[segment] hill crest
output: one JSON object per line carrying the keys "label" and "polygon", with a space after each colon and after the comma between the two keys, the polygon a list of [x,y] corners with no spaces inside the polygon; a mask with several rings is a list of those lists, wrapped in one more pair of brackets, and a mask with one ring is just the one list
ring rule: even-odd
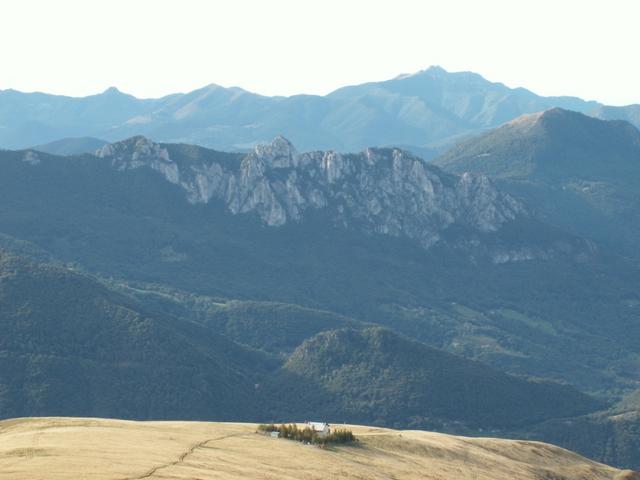
{"label": "hill crest", "polygon": [[638,480],[639,474],[595,463],[566,450],[544,443],[484,438],[467,438],[420,431],[402,431],[349,425],[359,439],[358,446],[323,449],[256,433],[256,425],[232,423],[174,422],[133,422],[84,418],[41,418],[0,421],[0,479],[21,480],[44,478],[48,480],[71,480],[83,475],[98,475],[101,480],[161,476],[178,480],[223,478],[228,479],[296,479],[322,480],[328,478],[381,480],[389,477],[399,480],[436,479],[453,480],[490,479],[495,480],[557,478],[569,480]]}

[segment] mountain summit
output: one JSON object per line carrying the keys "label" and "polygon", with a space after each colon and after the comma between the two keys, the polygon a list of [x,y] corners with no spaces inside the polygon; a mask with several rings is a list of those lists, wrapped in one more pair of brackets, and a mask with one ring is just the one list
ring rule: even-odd
{"label": "mountain summit", "polygon": [[458,145],[433,162],[456,173],[469,172],[488,175],[498,178],[523,178],[580,177],[595,180],[622,176],[634,172],[636,176],[640,175],[640,132],[627,121],[604,121],[579,113],[558,108],[522,116],[492,131]]}
{"label": "mountain summit", "polygon": [[453,173],[471,172],[488,176],[498,181],[502,188],[533,206],[545,219],[566,230],[624,248],[625,253],[635,253],[635,246],[640,238],[640,219],[638,215],[640,180],[640,131],[626,121],[604,121],[580,113],[554,108],[543,112],[522,116],[480,136],[461,143],[433,162]]}

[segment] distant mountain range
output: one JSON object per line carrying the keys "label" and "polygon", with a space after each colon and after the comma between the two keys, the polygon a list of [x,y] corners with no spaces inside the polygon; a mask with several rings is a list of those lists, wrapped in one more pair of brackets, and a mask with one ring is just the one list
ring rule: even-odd
{"label": "distant mountain range", "polygon": [[92,153],[107,144],[109,142],[91,137],[69,137],[53,141],[45,144],[39,145],[33,147],[34,150],[55,155],[61,155],[65,156],[70,155],[75,155],[85,153]]}
{"label": "distant mountain range", "polygon": [[169,95],[158,99],[139,99],[111,88],[100,94],[79,98],[6,90],[0,92],[0,148],[24,148],[44,144],[68,137],[95,137],[112,142],[137,135],[144,135],[156,141],[195,144],[225,150],[247,150],[278,135],[284,135],[303,150],[334,149],[341,151],[357,151],[372,146],[400,146],[428,159],[461,137],[493,127],[522,115],[557,107],[574,110],[607,119],[624,119],[640,126],[640,106],[611,107],[573,97],[542,97],[522,88],[511,89],[502,84],[489,82],[479,75],[468,72],[449,73],[437,66],[411,75],[402,75],[391,80],[341,88],[325,96],[299,95],[288,97],[265,97],[241,89],[210,85],[190,93]]}

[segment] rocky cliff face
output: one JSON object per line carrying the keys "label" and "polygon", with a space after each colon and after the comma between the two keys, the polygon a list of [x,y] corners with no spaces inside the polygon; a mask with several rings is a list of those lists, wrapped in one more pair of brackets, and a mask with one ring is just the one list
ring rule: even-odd
{"label": "rocky cliff face", "polygon": [[347,226],[356,223],[371,232],[417,240],[425,249],[436,243],[445,229],[454,224],[463,225],[479,232],[496,232],[503,224],[526,214],[524,207],[513,198],[498,191],[486,177],[465,174],[459,177],[445,173],[406,152],[396,149],[368,149],[358,154],[341,154],[333,151],[300,153],[283,137],[276,137],[271,144],[258,146],[235,164],[210,160],[195,161],[172,157],[166,146],[152,142],[144,137],[136,137],[123,142],[107,145],[97,151],[96,156],[110,160],[114,168],[125,170],[147,167],[157,171],[169,181],[182,187],[191,203],[207,203],[213,200],[222,201],[232,214],[255,213],[267,225],[274,227],[303,220],[305,213],[313,210],[328,209],[337,223]]}

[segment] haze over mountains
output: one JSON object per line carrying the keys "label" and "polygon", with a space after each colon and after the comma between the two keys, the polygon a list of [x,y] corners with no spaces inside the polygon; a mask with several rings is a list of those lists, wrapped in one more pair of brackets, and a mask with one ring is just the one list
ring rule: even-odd
{"label": "haze over mountains", "polygon": [[66,137],[95,137],[109,141],[121,140],[136,135],[144,135],[156,141],[196,144],[223,150],[245,150],[283,134],[302,150],[333,149],[340,151],[357,151],[374,146],[399,146],[407,148],[424,157],[430,157],[462,136],[496,126],[524,114],[560,107],[608,119],[625,119],[640,126],[640,106],[610,107],[573,97],[541,97],[523,88],[511,89],[502,84],[489,82],[479,75],[468,72],[449,73],[438,66],[410,75],[403,75],[391,80],[341,88],[325,96],[299,95],[288,97],[266,97],[234,87],[226,88],[213,84],[189,93],[178,93],[158,99],[139,99],[111,88],[100,94],[79,98],[5,90],[0,92],[0,148],[24,148],[48,143]]}
{"label": "haze over mountains", "polygon": [[[488,82],[474,74],[430,69],[417,74],[338,90],[325,97],[266,98],[236,89],[215,87],[156,100],[139,100],[114,90],[83,99],[0,92],[0,140],[7,146],[41,145],[34,149],[0,151],[0,324],[7,333],[0,343],[0,416],[49,414],[265,421],[307,417],[309,412],[341,420],[479,434],[487,428],[500,435],[548,439],[618,466],[640,467],[640,427],[637,397],[640,386],[640,268],[634,247],[640,239],[640,133],[628,120],[636,121],[636,107],[611,108],[569,97],[547,98]],[[416,155],[462,138],[456,146],[429,162]],[[203,144],[223,146],[227,152],[205,148]]]}
{"label": "haze over mountains", "polygon": [[101,147],[107,144],[109,142],[92,137],[67,137],[47,143],[48,144],[37,145],[33,147],[35,150],[56,155],[70,155],[94,152]]}

